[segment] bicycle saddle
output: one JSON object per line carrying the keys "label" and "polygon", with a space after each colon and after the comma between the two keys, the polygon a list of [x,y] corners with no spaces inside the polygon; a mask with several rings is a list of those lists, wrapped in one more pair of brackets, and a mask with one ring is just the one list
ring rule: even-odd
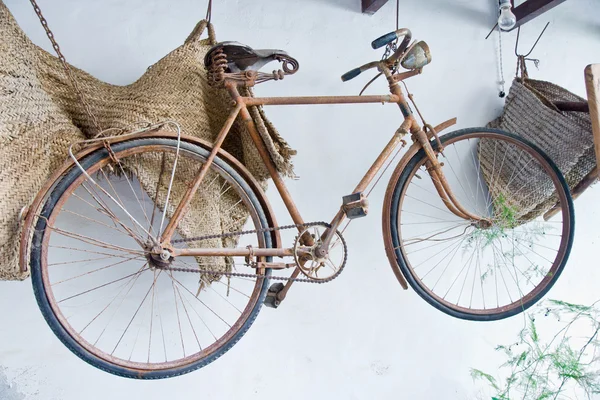
{"label": "bicycle saddle", "polygon": [[269,62],[282,58],[291,58],[287,52],[281,50],[271,49],[267,49],[255,50],[250,47],[234,41],[225,41],[217,44],[211,48],[205,56],[204,63],[207,68],[211,67],[215,53],[221,51],[226,55],[227,64],[228,68],[228,72],[237,72],[249,70],[257,71]]}

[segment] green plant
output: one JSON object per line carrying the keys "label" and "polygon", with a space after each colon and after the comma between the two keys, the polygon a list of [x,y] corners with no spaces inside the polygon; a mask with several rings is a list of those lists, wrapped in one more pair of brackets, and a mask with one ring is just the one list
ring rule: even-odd
{"label": "green plant", "polygon": [[[532,257],[529,252],[536,254],[536,243],[548,233],[553,231],[554,229],[550,224],[539,221],[533,221],[525,225],[521,226],[518,232],[512,230],[507,232],[503,226],[495,224],[488,228],[475,228],[470,231],[465,239],[462,249],[464,253],[469,253],[473,251],[478,251],[489,246],[493,246],[496,257],[493,263],[489,262],[482,269],[481,279],[484,281],[495,273],[499,268],[508,268],[514,264],[514,260],[519,257],[523,257],[530,263],[524,270],[520,271],[530,284],[533,278],[542,278],[548,274],[548,269],[537,264],[531,261]],[[511,242],[502,240],[510,237],[514,242],[522,244],[519,246],[504,246]]]}
{"label": "green plant", "polygon": [[[600,329],[600,309],[597,302],[589,306],[574,304],[558,300],[550,300],[544,305],[539,306],[527,316],[525,326],[520,332],[516,344],[496,346],[496,350],[502,352],[506,358],[500,369],[509,373],[502,381],[492,375],[478,369],[472,369],[471,374],[473,378],[484,382],[494,394],[491,400],[511,400],[520,399],[529,400],[581,398],[580,394],[586,398],[600,393],[600,343],[598,336]],[[538,328],[540,321],[558,324],[560,327],[551,338],[545,338]]]}
{"label": "green plant", "polygon": [[512,229],[517,226],[519,222],[517,218],[518,213],[515,207],[509,205],[505,196],[502,192],[494,199],[493,205],[494,211],[494,223],[503,229]]}

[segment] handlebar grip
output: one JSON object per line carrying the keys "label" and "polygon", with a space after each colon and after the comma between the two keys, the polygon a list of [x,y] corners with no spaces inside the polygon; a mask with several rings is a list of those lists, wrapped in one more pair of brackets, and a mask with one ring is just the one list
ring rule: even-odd
{"label": "handlebar grip", "polygon": [[343,74],[341,78],[344,82],[352,79],[359,75],[362,72],[360,67],[359,67],[352,69],[353,70],[346,72],[348,73]]}
{"label": "handlebar grip", "polygon": [[397,31],[395,31],[384,35],[374,40],[371,44],[371,45],[373,49],[377,49],[382,47],[395,40],[398,38]]}

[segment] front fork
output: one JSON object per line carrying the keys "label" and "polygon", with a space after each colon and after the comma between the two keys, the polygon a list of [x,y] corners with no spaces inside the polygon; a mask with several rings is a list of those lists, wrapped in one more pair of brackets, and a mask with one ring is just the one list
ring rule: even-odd
{"label": "front fork", "polygon": [[480,216],[471,213],[462,206],[452,191],[442,170],[444,164],[439,161],[437,155],[432,146],[429,137],[419,125],[414,116],[399,84],[400,81],[414,75],[416,73],[393,74],[391,70],[383,64],[380,69],[387,79],[389,84],[390,92],[399,98],[398,106],[405,118],[405,120],[400,129],[405,129],[412,134],[413,141],[418,142],[420,146],[424,151],[428,159],[425,164],[427,170],[435,187],[437,192],[449,211],[461,218],[470,220],[484,226],[490,225],[490,221]]}
{"label": "front fork", "polygon": [[439,161],[435,152],[432,147],[427,135],[424,131],[420,129],[413,136],[419,143],[425,152],[428,159],[425,164],[427,170],[435,187],[437,192],[449,211],[461,218],[470,220],[479,223],[483,222],[485,219],[470,212],[462,206],[452,191],[441,168],[445,165]]}

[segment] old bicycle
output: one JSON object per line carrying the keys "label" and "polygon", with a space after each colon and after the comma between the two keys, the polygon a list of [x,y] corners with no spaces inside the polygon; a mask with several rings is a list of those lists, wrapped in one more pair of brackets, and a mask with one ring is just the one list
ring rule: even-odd
{"label": "old bicycle", "polygon": [[[255,50],[235,42],[218,43],[207,55],[205,63],[210,81],[230,94],[234,107],[213,144],[155,127],[127,135],[100,139],[82,150],[35,199],[26,218],[21,254],[31,266],[34,290],[43,315],[59,339],[78,356],[100,369],[122,376],[149,379],[176,376],[207,365],[232,347],[250,327],[263,303],[275,308],[284,300],[294,282],[327,282],[337,277],[346,265],[347,247],[340,230],[343,222],[367,215],[369,187],[410,138],[412,142],[390,176],[383,209],[383,241],[392,268],[403,289],[409,285],[432,306],[454,317],[485,322],[515,315],[538,301],[558,278],[566,262],[573,240],[573,205],[566,182],[552,161],[534,145],[510,133],[484,128],[464,129],[438,137],[439,132],[455,123],[453,119],[435,127],[418,123],[401,87],[402,81],[419,74],[432,59],[425,42],[412,42],[410,30],[400,29],[373,41],[373,48],[387,47],[392,54],[346,73],[341,79],[349,80],[374,67],[388,80],[390,94],[378,96],[340,96],[255,98],[240,95],[240,89],[295,73],[299,63],[282,50]],[[346,103],[391,103],[399,106],[404,121],[353,191],[343,197],[339,212],[328,222],[304,222],[249,114],[251,106]],[[234,122],[240,119],[245,125],[293,221],[293,225],[279,226],[260,185],[240,162],[221,148]],[[544,208],[531,201],[533,175],[536,188],[550,194],[551,204]],[[295,241],[285,246],[279,234],[285,229],[298,230]],[[268,74],[257,70],[270,61],[282,62],[282,69]],[[204,203],[214,212],[198,215],[190,211],[190,205]],[[212,223],[212,216],[226,213],[228,223]],[[292,269],[291,277],[277,274],[282,269]],[[398,39],[403,39],[396,49],[390,45]]]}

